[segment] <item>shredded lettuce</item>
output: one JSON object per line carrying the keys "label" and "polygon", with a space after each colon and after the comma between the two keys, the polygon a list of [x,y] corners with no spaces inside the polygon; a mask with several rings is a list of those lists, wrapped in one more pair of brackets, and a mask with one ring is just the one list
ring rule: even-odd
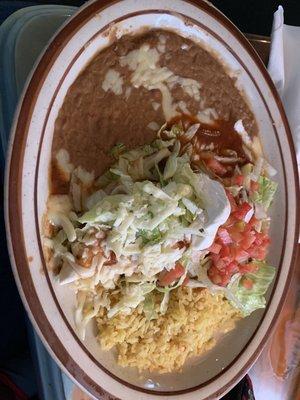
{"label": "shredded lettuce", "polygon": [[[230,209],[227,197],[221,184],[200,173],[194,173],[189,166],[188,158],[184,156],[178,157],[180,146],[176,140],[171,153],[167,148],[169,161],[173,156],[177,158],[176,169],[159,181],[145,179],[136,181],[129,173],[130,163],[126,153],[122,154],[118,161],[110,171],[119,178],[110,194],[104,189],[99,190],[95,196],[88,199],[85,205],[91,205],[90,209],[77,218],[75,222],[80,224],[81,229],[93,228],[105,230],[105,255],[112,251],[118,260],[123,257],[127,258],[134,257],[134,263],[130,260],[131,264],[135,266],[137,272],[141,273],[149,279],[164,269],[168,270],[173,268],[175,263],[182,258],[186,248],[174,248],[177,242],[187,240],[197,251],[205,249],[211,245],[217,229],[227,219]],[[129,158],[139,156],[139,150],[134,154],[132,149]],[[120,274],[119,268],[115,268],[116,276]],[[155,158],[160,151],[149,156]],[[153,168],[157,171],[159,165],[155,164]],[[115,193],[116,188],[122,192]]]}
{"label": "shredded lettuce", "polygon": [[259,186],[259,187],[258,191],[253,194],[251,199],[254,203],[258,203],[262,205],[266,211],[268,209],[270,205],[273,200],[278,184],[275,182],[264,176],[260,176],[258,180]]}
{"label": "shredded lettuce", "polygon": [[254,182],[258,181],[259,178],[262,173],[263,170],[264,160],[262,157],[258,157],[256,161],[255,162],[251,175],[251,180],[256,181]]}
{"label": "shredded lettuce", "polygon": [[97,315],[101,306],[107,308],[110,306],[110,301],[108,296],[108,292],[106,292],[101,295],[90,294],[85,290],[79,290],[77,294],[77,306],[75,312],[75,323],[78,330],[79,335],[83,341],[85,338],[85,332],[87,324]]}
{"label": "shredded lettuce", "polygon": [[159,229],[157,227],[152,230],[153,231],[148,231],[143,229],[138,231],[137,236],[142,238],[142,244],[144,245],[153,244],[151,245],[156,244],[160,242],[162,240],[163,236]]}
{"label": "shredded lettuce", "polygon": [[167,290],[164,294],[163,299],[160,305],[160,313],[164,315],[166,312],[168,308],[168,305],[170,297],[170,292],[168,291]]}
{"label": "shredded lettuce", "polygon": [[160,170],[159,166],[156,163],[155,165],[155,172],[157,175],[157,179],[159,182],[161,186],[165,186],[166,185],[166,181],[164,179],[163,175]]}
{"label": "shredded lettuce", "polygon": [[175,139],[165,140],[160,139],[156,139],[153,143],[153,146],[157,147],[158,149],[167,148],[174,145]]}
{"label": "shredded lettuce", "polygon": [[92,208],[103,199],[106,195],[106,193],[102,190],[100,189],[92,194],[88,197],[86,198],[85,203],[85,207],[88,211],[89,210]]}
{"label": "shredded lettuce", "polygon": [[119,176],[114,174],[109,170],[106,172],[97,179],[95,183],[97,184],[95,185],[101,188],[104,188],[112,182],[113,182],[119,179]]}
{"label": "shredded lettuce", "polygon": [[92,223],[101,222],[107,223],[112,222],[116,219],[117,215],[117,210],[121,204],[130,204],[133,200],[132,196],[120,194],[110,195],[105,197],[99,202],[90,210],[85,213],[80,217],[78,218],[78,222],[83,223],[87,223],[94,222]]}
{"label": "shredded lettuce", "polygon": [[170,131],[164,131],[168,137],[176,137],[180,136],[183,132],[183,130],[182,125],[176,124],[175,124],[171,127]]}
{"label": "shredded lettuce", "polygon": [[113,147],[110,152],[110,153],[114,158],[118,159],[119,156],[126,151],[126,147],[123,143],[119,143],[114,146]]}
{"label": "shredded lettuce", "polygon": [[136,308],[139,304],[145,300],[145,296],[149,293],[155,289],[155,284],[147,283],[142,284],[132,284],[128,286],[124,289],[124,293],[120,301],[112,307],[108,312],[108,318],[111,318],[121,312],[127,314],[125,313],[130,313],[132,309]]}
{"label": "shredded lettuce", "polygon": [[150,293],[146,295],[143,305],[143,311],[147,320],[150,321],[154,319],[157,319],[158,315],[155,309],[155,304],[154,297],[152,292],[150,292]]}
{"label": "shredded lettuce", "polygon": [[163,179],[166,181],[171,178],[172,178],[174,174],[175,174],[177,169],[178,159],[176,155],[174,154],[172,154],[168,159],[166,163],[163,175]]}
{"label": "shredded lettuce", "polygon": [[183,134],[185,139],[191,141],[195,135],[198,130],[200,126],[199,122],[198,124],[194,124],[189,127],[187,131]]}
{"label": "shredded lettuce", "polygon": [[70,243],[76,240],[76,233],[73,225],[69,218],[64,214],[61,212],[52,212],[47,215],[49,219],[52,224],[58,227],[62,227]]}
{"label": "shredded lettuce", "polygon": [[[266,303],[265,297],[264,296],[275,275],[275,268],[266,264],[265,262],[257,261],[253,261],[259,268],[257,272],[253,273],[248,273],[242,276],[239,274],[234,275],[231,281],[227,287],[225,293],[233,305],[240,309],[244,316],[250,315],[254,311],[260,308],[264,308]],[[248,289],[243,286],[243,279],[250,279],[253,283],[252,289]]]}

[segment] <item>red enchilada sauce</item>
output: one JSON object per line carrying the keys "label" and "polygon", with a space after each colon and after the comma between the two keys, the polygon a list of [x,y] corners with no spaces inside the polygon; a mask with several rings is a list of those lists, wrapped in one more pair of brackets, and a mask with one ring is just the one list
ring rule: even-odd
{"label": "red enchilada sauce", "polygon": [[[193,155],[192,160],[195,165],[203,163],[208,169],[212,170],[215,174],[224,178],[232,176],[235,166],[237,165],[241,166],[250,161],[246,154],[243,147],[243,142],[241,136],[235,131],[234,127],[235,121],[231,120],[227,121],[219,120],[209,124],[201,123],[196,133],[191,142],[193,146]],[[174,119],[167,125],[170,127],[174,124],[182,125],[185,131],[193,124],[199,123],[198,119],[185,115]],[[183,146],[189,142],[183,135],[180,139],[181,143]]]}
{"label": "red enchilada sauce", "polygon": [[246,157],[242,147],[243,143],[241,138],[239,134],[234,130],[234,123],[231,121],[217,121],[215,124],[215,128],[209,125],[201,124],[197,134],[198,139],[201,144],[208,145],[213,143],[214,147],[214,153],[223,156],[229,156],[226,154],[226,150],[232,150],[237,153],[237,157],[245,159]]}

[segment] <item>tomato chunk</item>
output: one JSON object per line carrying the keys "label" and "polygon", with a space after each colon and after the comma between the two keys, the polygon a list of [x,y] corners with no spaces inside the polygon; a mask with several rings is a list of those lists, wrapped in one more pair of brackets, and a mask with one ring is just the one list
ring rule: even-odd
{"label": "tomato chunk", "polygon": [[241,264],[239,265],[239,269],[240,273],[244,273],[255,272],[259,269],[258,268],[257,264],[253,263],[247,263],[245,264]]}
{"label": "tomato chunk", "polygon": [[228,264],[227,269],[231,276],[232,274],[233,276],[233,274],[238,272],[239,271],[238,264],[236,262],[232,262]]}
{"label": "tomato chunk", "polygon": [[218,270],[215,266],[212,266],[208,271],[208,275],[212,282],[217,285],[221,285],[222,283],[222,278],[219,271]]}
{"label": "tomato chunk", "polygon": [[183,281],[182,285],[183,287],[188,285],[186,284],[188,284],[190,279],[189,278],[187,275]]}
{"label": "tomato chunk", "polygon": [[[236,199],[227,189],[226,193],[231,206],[231,214],[225,223],[219,228],[213,245],[209,248],[211,264],[208,272],[208,276],[214,284],[221,286],[226,286],[229,282],[234,273],[240,272],[242,275],[257,271],[259,267],[255,260],[265,260],[270,240],[267,232],[258,232],[259,222],[254,215],[250,216],[248,213],[252,210],[252,206],[246,201],[241,204],[237,204]],[[246,289],[251,289],[253,285],[253,281],[248,277],[243,281]],[[241,183],[244,178],[237,176],[230,178],[236,184]],[[258,185],[255,181],[252,189],[257,189]]]}
{"label": "tomato chunk", "polygon": [[259,187],[259,183],[252,180],[251,179],[250,186],[250,190],[253,192],[258,191]]}
{"label": "tomato chunk", "polygon": [[233,176],[232,181],[233,184],[236,185],[240,186],[243,185],[244,180],[244,176],[239,174],[240,175],[237,175]]}
{"label": "tomato chunk", "polygon": [[244,250],[248,250],[248,249],[255,241],[256,240],[255,233],[254,231],[249,231],[251,232],[246,232],[246,234],[244,234],[243,238],[240,243],[241,248]]}
{"label": "tomato chunk", "polygon": [[243,202],[238,208],[238,210],[234,211],[233,215],[237,218],[237,219],[242,220],[252,208],[250,204],[246,202]]}
{"label": "tomato chunk", "polygon": [[217,243],[213,243],[208,249],[211,253],[218,254],[219,254],[220,251],[222,247],[221,245]]}
{"label": "tomato chunk", "polygon": [[226,191],[226,192],[228,199],[230,203],[231,208],[231,212],[233,212],[237,210],[237,205],[235,200],[232,194],[227,190]]}
{"label": "tomato chunk", "polygon": [[219,228],[218,232],[218,236],[221,242],[225,245],[229,244],[233,242],[232,239],[229,234],[227,229],[223,228]]}
{"label": "tomato chunk", "polygon": [[175,265],[175,267],[169,271],[162,271],[159,276],[158,281],[159,285],[162,286],[166,286],[171,284],[182,276],[185,272],[185,270],[181,263],[177,262]]}
{"label": "tomato chunk", "polygon": [[267,246],[259,246],[253,245],[247,250],[248,252],[250,257],[256,259],[260,260],[264,260],[266,258],[267,250]]}
{"label": "tomato chunk", "polygon": [[248,278],[246,278],[246,277],[242,279],[242,284],[244,287],[245,288],[249,290],[250,290],[254,287],[253,286],[254,283],[252,279]]}
{"label": "tomato chunk", "polygon": [[213,158],[210,158],[204,161],[207,167],[208,168],[217,175],[219,175],[221,176],[227,173],[227,170],[220,162]]}
{"label": "tomato chunk", "polygon": [[210,258],[216,266],[216,264],[217,264],[220,259],[221,258],[219,254],[211,254]]}
{"label": "tomato chunk", "polygon": [[223,270],[225,270],[226,266],[227,266],[225,260],[221,259],[220,259],[216,262],[214,262],[215,267],[220,271]]}
{"label": "tomato chunk", "polygon": [[254,243],[258,246],[269,244],[270,240],[268,236],[269,235],[265,235],[267,234],[257,232],[256,235],[255,241]]}
{"label": "tomato chunk", "polygon": [[242,263],[248,260],[249,258],[249,253],[243,250],[239,249],[236,254],[235,260],[239,263]]}
{"label": "tomato chunk", "polygon": [[220,257],[224,258],[229,256],[230,254],[230,247],[228,246],[223,246],[219,254],[220,254]]}

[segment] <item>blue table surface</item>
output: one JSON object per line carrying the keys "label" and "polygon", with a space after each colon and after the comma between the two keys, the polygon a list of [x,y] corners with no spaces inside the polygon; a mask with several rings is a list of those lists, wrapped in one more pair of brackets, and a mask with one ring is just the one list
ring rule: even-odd
{"label": "blue table surface", "polygon": [[[3,196],[1,196],[1,209],[0,232],[1,236],[0,247],[2,257],[0,265],[0,305],[7,304],[3,312],[0,307],[1,320],[6,322],[1,332],[0,351],[0,366],[27,395],[31,396],[38,391],[39,398],[47,400],[66,400],[70,399],[74,383],[63,373],[52,359],[34,330],[24,311],[13,277],[6,248],[3,208]],[[15,40],[25,23],[38,14],[48,24],[49,32],[53,29],[53,33],[65,19],[67,15],[71,15],[77,8],[60,6],[39,6],[37,2],[7,1],[0,1],[0,61],[0,138],[2,150],[0,154],[0,168],[1,190],[3,186],[5,158],[11,124],[16,106],[25,81],[26,76],[49,37],[40,37],[33,46],[32,58],[27,65],[28,71],[24,74],[23,81],[17,82],[15,74]],[[53,24],[53,16],[57,17]]]}

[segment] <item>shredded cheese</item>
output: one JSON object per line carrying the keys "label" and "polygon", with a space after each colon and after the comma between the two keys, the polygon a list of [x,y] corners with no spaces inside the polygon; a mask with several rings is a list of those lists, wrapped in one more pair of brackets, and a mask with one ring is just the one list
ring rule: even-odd
{"label": "shredded cheese", "polygon": [[139,88],[141,86],[149,90],[157,89],[161,92],[162,98],[162,107],[166,120],[169,120],[178,115],[177,108],[177,104],[174,104],[171,92],[171,89],[179,84],[186,93],[197,101],[200,101],[200,92],[201,84],[195,80],[178,76],[172,71],[166,67],[160,67],[157,65],[159,60],[159,51],[155,48],[150,48],[149,44],[144,44],[139,49],[131,51],[127,55],[120,58],[120,66],[128,66],[132,72],[131,81],[134,87]]}
{"label": "shredded cheese", "polygon": [[104,80],[102,84],[102,89],[106,92],[110,90],[111,91],[115,94],[117,95],[121,95],[123,90],[122,87],[123,83],[123,79],[118,71],[111,69],[109,69],[106,74]]}

